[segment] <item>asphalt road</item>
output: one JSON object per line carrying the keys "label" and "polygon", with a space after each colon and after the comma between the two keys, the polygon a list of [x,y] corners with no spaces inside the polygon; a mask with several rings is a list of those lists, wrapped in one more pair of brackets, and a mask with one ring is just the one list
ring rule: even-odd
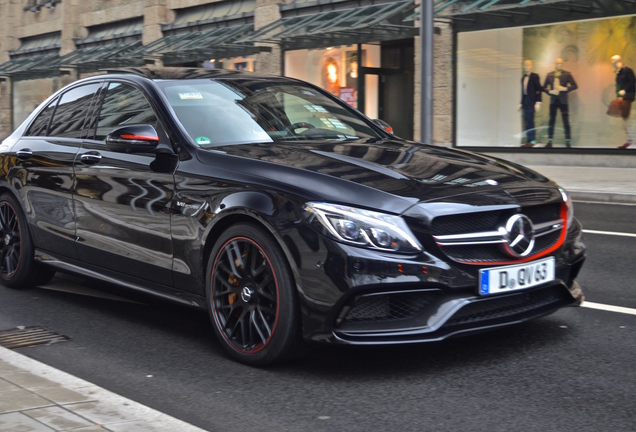
{"label": "asphalt road", "polygon": [[[315,350],[307,358],[285,366],[262,370],[240,365],[228,359],[215,338],[207,315],[182,307],[130,295],[114,287],[64,275],[46,287],[19,291],[0,288],[0,330],[20,326],[41,325],[71,337],[70,341],[37,348],[20,349],[19,352],[210,431],[388,431],[407,430],[430,431],[634,431],[636,386],[636,315],[585,308],[568,308],[541,319],[498,331],[432,344],[399,347],[352,349],[326,347]],[[589,302],[635,308],[636,237],[589,233],[584,236],[589,258],[578,278]],[[576,213],[586,230],[636,233],[636,206],[576,203]]]}

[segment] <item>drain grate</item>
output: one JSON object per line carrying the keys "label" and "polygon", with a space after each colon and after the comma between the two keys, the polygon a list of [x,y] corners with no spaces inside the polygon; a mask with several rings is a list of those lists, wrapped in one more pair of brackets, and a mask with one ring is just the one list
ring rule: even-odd
{"label": "drain grate", "polygon": [[31,327],[20,328],[4,331],[0,331],[0,346],[11,349],[47,345],[70,340],[70,337],[52,331],[40,326],[33,326]]}

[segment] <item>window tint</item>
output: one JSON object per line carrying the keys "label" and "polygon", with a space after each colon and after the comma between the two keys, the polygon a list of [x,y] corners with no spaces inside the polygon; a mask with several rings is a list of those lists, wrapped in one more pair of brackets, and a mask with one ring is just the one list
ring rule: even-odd
{"label": "window tint", "polygon": [[139,90],[129,85],[120,83],[111,83],[106,93],[99,116],[95,140],[104,140],[109,133],[118,128],[124,126],[145,124],[156,126],[157,119],[148,101]]}
{"label": "window tint", "polygon": [[66,137],[71,138],[82,138],[82,128],[86,119],[86,115],[89,110],[91,101],[95,93],[102,84],[96,83],[76,87],[63,94],[55,111],[48,136]]}
{"label": "window tint", "polygon": [[46,136],[51,117],[57,102],[57,98],[47,106],[36,118],[29,128],[26,133],[27,136]]}

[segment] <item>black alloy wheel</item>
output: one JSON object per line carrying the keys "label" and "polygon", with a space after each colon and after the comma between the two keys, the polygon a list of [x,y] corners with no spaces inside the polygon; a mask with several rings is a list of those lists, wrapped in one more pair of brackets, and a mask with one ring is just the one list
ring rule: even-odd
{"label": "black alloy wheel", "polygon": [[20,266],[21,246],[21,235],[20,226],[16,212],[12,205],[8,201],[4,200],[0,202],[0,271],[3,279],[10,279],[14,277]]}
{"label": "black alloy wheel", "polygon": [[34,258],[34,248],[25,217],[19,204],[12,195],[5,193],[0,196],[0,282],[7,287],[18,288],[48,283],[56,273],[54,269],[36,262]]}
{"label": "black alloy wheel", "polygon": [[240,224],[233,226],[222,235],[212,253],[208,267],[209,297],[208,301],[215,330],[226,350],[235,358],[247,364],[262,366],[290,357],[294,350],[299,350],[299,333],[298,316],[292,279],[282,251],[271,237],[261,229],[249,224]]}

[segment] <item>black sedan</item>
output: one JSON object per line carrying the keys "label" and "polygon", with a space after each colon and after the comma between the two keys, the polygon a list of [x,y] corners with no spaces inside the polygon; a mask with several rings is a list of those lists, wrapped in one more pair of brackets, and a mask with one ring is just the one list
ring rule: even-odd
{"label": "black sedan", "polygon": [[49,97],[0,146],[0,278],[5,287],[20,287],[45,283],[58,271],[77,273],[209,311],[215,332],[231,357],[248,364],[263,365],[297,356],[308,341],[347,344],[385,344],[425,342],[507,325],[546,315],[564,306],[580,304],[583,297],[575,279],[586,257],[580,229],[566,192],[541,175],[511,163],[466,152],[408,142],[387,133],[380,122],[373,122],[322,90],[299,80],[218,70],[141,68],[119,70],[77,81]]}

